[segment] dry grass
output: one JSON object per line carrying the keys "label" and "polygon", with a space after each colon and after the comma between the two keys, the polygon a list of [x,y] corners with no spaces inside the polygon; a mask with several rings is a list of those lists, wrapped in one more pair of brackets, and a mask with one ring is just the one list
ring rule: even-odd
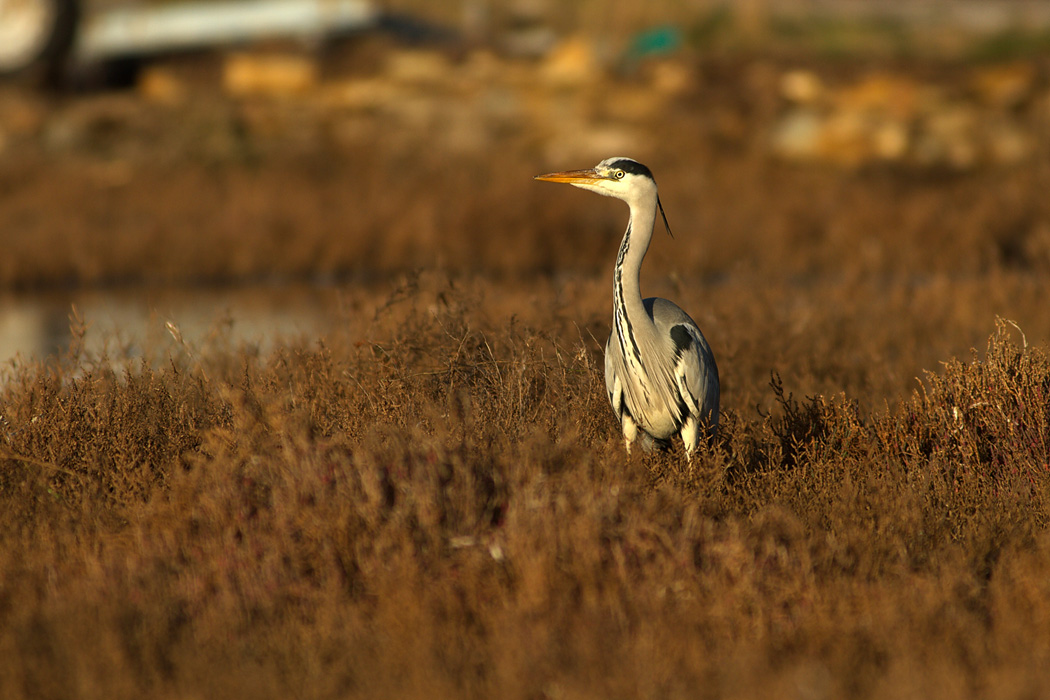
{"label": "dry grass", "polygon": [[245,352],[170,349],[167,361],[116,372],[95,357],[12,370],[4,386],[0,536],[0,686],[5,697],[749,697],[1029,697],[1050,682],[1050,500],[1050,358],[1004,323],[973,360],[950,362],[898,406],[866,415],[849,396],[793,398],[779,376],[764,391],[776,406],[769,414],[730,412],[716,447],[689,467],[677,452],[626,459],[603,396],[600,358],[593,342],[567,320],[546,329],[477,319],[474,293],[434,282],[395,296],[377,319],[319,342],[284,347],[264,359]]}

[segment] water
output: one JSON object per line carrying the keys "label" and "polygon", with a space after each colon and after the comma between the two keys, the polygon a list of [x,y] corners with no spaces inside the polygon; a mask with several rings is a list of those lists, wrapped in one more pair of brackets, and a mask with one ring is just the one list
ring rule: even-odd
{"label": "water", "polygon": [[94,355],[105,353],[113,359],[135,359],[159,348],[184,344],[191,349],[207,347],[218,339],[235,346],[250,345],[265,353],[277,341],[322,336],[339,322],[340,292],[334,288],[285,286],[249,288],[91,291],[26,295],[16,294],[0,295],[0,364],[47,359],[67,351],[73,338],[73,328],[84,326],[84,350]]}

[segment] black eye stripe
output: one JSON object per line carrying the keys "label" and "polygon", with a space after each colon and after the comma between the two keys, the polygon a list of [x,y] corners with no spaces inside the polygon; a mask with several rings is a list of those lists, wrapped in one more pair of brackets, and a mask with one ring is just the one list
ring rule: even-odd
{"label": "black eye stripe", "polygon": [[636,161],[624,158],[609,164],[609,166],[618,170],[633,174],[646,176],[653,180],[653,175],[648,167]]}

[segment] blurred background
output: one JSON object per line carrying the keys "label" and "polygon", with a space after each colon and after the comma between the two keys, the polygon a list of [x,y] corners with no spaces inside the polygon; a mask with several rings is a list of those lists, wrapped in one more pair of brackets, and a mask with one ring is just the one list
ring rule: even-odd
{"label": "blurred background", "polygon": [[[0,363],[47,357],[70,344],[70,324],[86,323],[93,349],[131,357],[152,343],[171,342],[169,322],[191,343],[219,334],[264,348],[282,336],[319,335],[386,298],[421,270],[475,282],[501,300],[496,316],[553,308],[598,327],[608,310],[608,278],[627,214],[619,207],[531,180],[538,172],[589,166],[610,155],[631,155],[653,168],[676,238],[656,238],[643,274],[644,291],[680,298],[728,357],[758,353],[768,334],[836,337],[798,351],[880,352],[899,359],[899,378],[879,390],[898,391],[918,372],[987,338],[996,314],[1016,319],[1034,341],[1050,337],[1043,296],[1049,260],[1050,4],[1028,0],[655,0],[648,2],[525,0],[238,0],[139,2],[112,0],[0,0]],[[915,340],[881,339],[895,321]]]}

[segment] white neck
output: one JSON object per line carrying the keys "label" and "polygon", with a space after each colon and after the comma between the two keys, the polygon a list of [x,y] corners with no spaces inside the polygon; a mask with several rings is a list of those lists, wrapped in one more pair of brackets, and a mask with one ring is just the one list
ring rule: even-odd
{"label": "white neck", "polygon": [[654,191],[651,195],[629,203],[630,211],[630,219],[620,247],[614,281],[614,303],[618,309],[621,302],[632,324],[650,322],[642,304],[639,276],[642,262],[652,239],[657,206],[656,195]]}

